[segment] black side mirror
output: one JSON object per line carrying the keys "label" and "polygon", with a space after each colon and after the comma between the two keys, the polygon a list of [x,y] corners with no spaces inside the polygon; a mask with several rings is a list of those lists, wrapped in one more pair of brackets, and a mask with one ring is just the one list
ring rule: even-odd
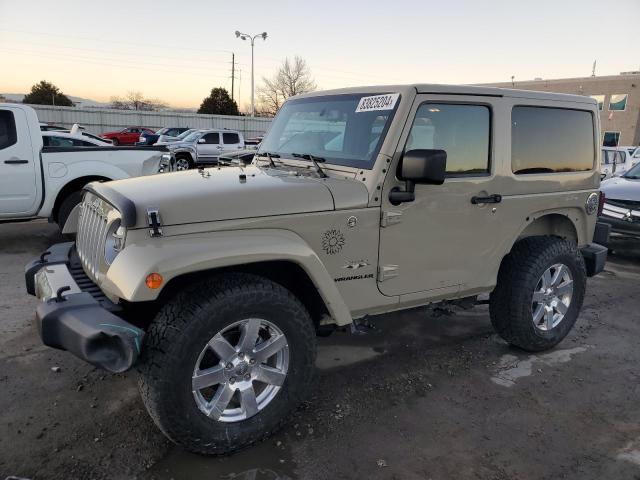
{"label": "black side mirror", "polygon": [[397,187],[391,190],[390,195],[390,202],[395,205],[403,202],[407,202],[415,200],[414,188],[416,183],[421,184],[427,184],[440,185],[444,183],[446,172],[446,159],[447,155],[444,150],[416,149],[406,152],[401,159],[398,169],[398,178],[405,181],[405,186],[404,191]]}

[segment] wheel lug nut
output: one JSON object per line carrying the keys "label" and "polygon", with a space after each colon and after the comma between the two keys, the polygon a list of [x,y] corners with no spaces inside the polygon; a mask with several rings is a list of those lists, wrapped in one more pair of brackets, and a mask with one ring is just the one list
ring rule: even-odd
{"label": "wheel lug nut", "polygon": [[257,362],[256,361],[255,359],[250,359],[250,362],[248,362],[252,365],[253,365]]}
{"label": "wheel lug nut", "polygon": [[229,380],[230,385],[231,384],[234,384],[236,380],[236,378],[235,377],[231,377]]}
{"label": "wheel lug nut", "polygon": [[250,374],[246,374],[244,378],[245,378],[245,380],[249,381],[251,378]]}
{"label": "wheel lug nut", "polygon": [[231,369],[233,368],[233,364],[229,362],[229,363],[226,364],[226,369]]}
{"label": "wheel lug nut", "polygon": [[244,358],[244,354],[245,353],[241,352],[239,354],[238,352],[238,356],[240,359]]}

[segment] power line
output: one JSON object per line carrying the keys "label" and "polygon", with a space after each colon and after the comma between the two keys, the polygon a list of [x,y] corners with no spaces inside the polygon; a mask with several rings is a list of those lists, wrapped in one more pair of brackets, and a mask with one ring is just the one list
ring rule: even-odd
{"label": "power line", "polygon": [[[96,38],[86,37],[40,32],[33,32],[0,28],[0,31],[4,31],[8,32],[39,36],[49,36],[74,39],[77,40],[92,41],[104,43],[124,44],[131,46],[139,46],[155,48],[180,50],[182,53],[186,49],[183,47],[173,47],[169,45],[150,44],[144,43],[136,43],[129,41],[107,40]],[[232,50],[214,49],[201,49],[189,47],[190,51],[214,52],[232,53]]]}
{"label": "power line", "polygon": [[[66,54],[56,54],[55,58],[50,55],[33,51],[12,49],[8,48],[0,47],[2,50],[20,54],[43,57],[53,60],[60,58],[66,58],[72,60],[77,60],[84,63],[102,64],[112,66],[131,67],[135,67],[139,65],[149,65],[154,66],[174,68],[176,66],[161,63],[145,62],[136,61],[103,57],[108,62],[102,62],[95,58],[80,55]],[[180,68],[179,73],[191,70],[193,73],[200,72],[205,75],[210,77],[212,75],[204,73],[208,70],[204,68],[185,67],[188,69]],[[176,74],[176,69],[172,70],[161,70]],[[224,75],[218,75],[217,78],[228,78]]]}
{"label": "power line", "polygon": [[[109,66],[147,71],[153,71],[176,74],[177,73],[211,78],[213,75],[206,73],[198,73],[182,69],[178,71],[176,70],[171,70],[143,67],[139,67],[135,65],[95,61],[94,59],[87,59],[87,57],[82,57],[66,55],[58,55],[54,58],[49,55],[34,52],[22,51],[0,47],[0,51],[4,51],[12,53],[18,53],[21,55],[33,56],[47,59],[53,61],[63,60],[104,66]],[[229,78],[225,75],[213,76],[213,77],[220,78]],[[138,62],[139,64],[144,62]]]}
{"label": "power line", "polygon": [[[123,52],[115,52],[112,50],[85,48],[73,46],[59,45],[47,43],[46,48],[49,48],[80,51],[82,52],[97,53],[118,54],[120,59]],[[193,62],[203,63],[201,58],[189,60],[183,56],[178,57],[174,56],[159,55],[144,53],[144,57],[148,57],[162,59],[188,61]],[[44,47],[41,43],[21,41],[15,43],[20,47],[24,44],[33,46]],[[227,64],[228,62],[224,60],[212,60],[208,59],[206,63]],[[124,54],[127,55],[135,55],[137,60],[140,54],[137,52],[134,54]],[[4,47],[11,47],[13,46],[5,44]]]}

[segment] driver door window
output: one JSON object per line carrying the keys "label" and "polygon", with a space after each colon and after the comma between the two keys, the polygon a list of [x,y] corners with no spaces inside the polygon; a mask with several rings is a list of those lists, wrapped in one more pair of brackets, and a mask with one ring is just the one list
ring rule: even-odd
{"label": "driver door window", "polygon": [[406,144],[405,151],[416,149],[440,149],[447,152],[447,176],[453,177],[463,175],[485,175],[489,174],[490,138],[490,127],[491,117],[489,107],[480,105],[445,104],[425,103],[419,107]]}

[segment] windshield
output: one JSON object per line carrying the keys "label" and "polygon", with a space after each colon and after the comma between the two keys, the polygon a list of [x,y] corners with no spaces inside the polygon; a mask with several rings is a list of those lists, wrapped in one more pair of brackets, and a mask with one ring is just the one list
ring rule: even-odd
{"label": "windshield", "polygon": [[625,178],[636,179],[640,179],[640,163],[638,163],[621,176]]}
{"label": "windshield", "polygon": [[187,130],[176,137],[177,139],[182,140],[195,131],[194,129],[190,129],[188,130]]}
{"label": "windshield", "polygon": [[372,167],[397,106],[399,94],[378,95],[357,95],[341,95],[313,97],[287,101],[276,117],[268,134],[261,143],[260,150],[289,157],[294,153],[311,155],[323,158],[328,163],[368,169]]}
{"label": "windshield", "polygon": [[197,131],[193,131],[185,137],[182,140],[186,142],[194,142],[200,137],[201,133],[202,132]]}

